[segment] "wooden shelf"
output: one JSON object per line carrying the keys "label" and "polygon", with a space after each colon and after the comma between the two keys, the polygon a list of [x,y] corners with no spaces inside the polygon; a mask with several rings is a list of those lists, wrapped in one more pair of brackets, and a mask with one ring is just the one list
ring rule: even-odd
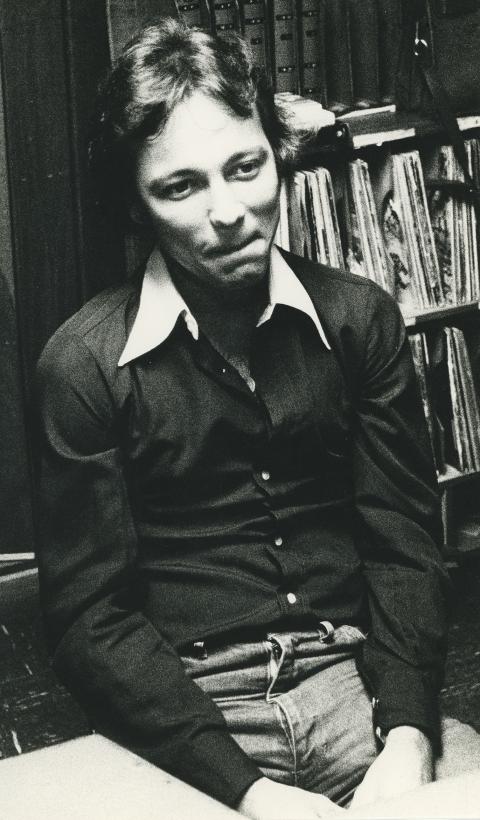
{"label": "wooden shelf", "polygon": [[438,475],[438,484],[443,488],[470,481],[476,478],[480,478],[480,471],[462,472],[450,465],[448,465],[445,473]]}
{"label": "wooden shelf", "polygon": [[[397,112],[391,106],[384,109],[373,109],[369,112],[364,112],[360,115],[356,112],[350,112],[338,118],[338,122],[347,126],[349,132],[351,148],[358,149],[374,145],[378,146],[388,142],[400,141],[442,133],[444,129],[442,125],[437,121],[413,112]],[[469,115],[456,118],[461,132],[480,127],[480,115]]]}
{"label": "wooden shelf", "polygon": [[9,559],[3,558],[0,561],[0,577],[7,576],[21,572],[32,570],[36,570],[36,563],[34,553],[24,553],[20,558],[14,555]]}
{"label": "wooden shelf", "polygon": [[480,304],[477,300],[471,302],[443,307],[444,306],[430,308],[411,316],[405,316],[404,319],[407,328],[413,327],[417,328],[420,325],[461,317],[466,314],[476,314],[480,309]]}

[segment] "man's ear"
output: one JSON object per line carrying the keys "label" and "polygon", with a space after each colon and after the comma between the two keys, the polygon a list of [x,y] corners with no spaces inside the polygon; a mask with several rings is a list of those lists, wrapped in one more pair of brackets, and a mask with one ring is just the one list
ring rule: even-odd
{"label": "man's ear", "polygon": [[132,221],[136,224],[143,226],[148,225],[148,216],[145,207],[142,202],[137,198],[130,206],[129,211],[130,217]]}

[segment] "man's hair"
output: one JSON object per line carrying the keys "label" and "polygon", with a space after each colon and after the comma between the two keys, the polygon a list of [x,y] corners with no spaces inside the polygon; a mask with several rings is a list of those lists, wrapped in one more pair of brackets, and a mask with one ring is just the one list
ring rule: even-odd
{"label": "man's hair", "polygon": [[272,148],[279,173],[283,175],[293,162],[297,148],[297,140],[284,114],[275,103],[273,93],[262,67],[254,65],[251,53],[245,42],[235,33],[215,37],[170,18],[164,18],[148,25],[125,47],[99,91],[91,132],[89,155],[100,204],[124,227],[132,227],[129,216],[129,207],[135,194],[134,161],[136,151],[143,141],[159,133],[176,105],[195,91],[200,91],[227,106],[238,116],[248,119],[257,109],[266,136]]}

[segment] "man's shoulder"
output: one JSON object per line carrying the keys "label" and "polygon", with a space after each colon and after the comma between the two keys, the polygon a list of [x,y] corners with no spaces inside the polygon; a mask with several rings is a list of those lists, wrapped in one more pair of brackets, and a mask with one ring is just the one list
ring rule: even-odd
{"label": "man's shoulder", "polygon": [[53,362],[68,358],[74,364],[72,357],[84,355],[81,351],[97,360],[102,368],[118,361],[127,338],[127,324],[130,307],[135,305],[139,287],[138,280],[134,279],[108,288],[96,295],[87,302],[58,328],[47,343],[41,357],[41,362]]}
{"label": "man's shoulder", "polygon": [[358,332],[366,331],[375,316],[379,319],[383,314],[386,321],[397,320],[400,315],[398,306],[392,296],[370,279],[300,257],[288,252],[282,251],[289,265],[305,287],[321,320],[332,330],[340,330],[347,325]]}
{"label": "man's shoulder", "polygon": [[365,277],[351,273],[343,269],[333,267],[298,256],[287,251],[281,250],[287,262],[301,281],[317,295],[339,302],[347,299],[347,305],[350,301],[357,304],[359,298],[363,301],[394,301],[388,293],[371,280]]}
{"label": "man's shoulder", "polygon": [[134,280],[129,280],[121,284],[112,286],[102,291],[89,300],[58,329],[57,334],[71,334],[87,339],[92,332],[104,326],[110,330],[117,324],[124,330],[124,321],[126,308],[131,299],[138,291],[138,282]]}

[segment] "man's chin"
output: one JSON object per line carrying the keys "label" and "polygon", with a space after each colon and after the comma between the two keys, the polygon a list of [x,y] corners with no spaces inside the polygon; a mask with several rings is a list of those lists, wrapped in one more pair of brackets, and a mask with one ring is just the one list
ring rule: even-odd
{"label": "man's chin", "polygon": [[250,262],[246,261],[242,263],[225,267],[222,272],[217,273],[219,286],[226,290],[245,291],[254,289],[260,285],[265,279],[268,268],[268,260],[263,259]]}

